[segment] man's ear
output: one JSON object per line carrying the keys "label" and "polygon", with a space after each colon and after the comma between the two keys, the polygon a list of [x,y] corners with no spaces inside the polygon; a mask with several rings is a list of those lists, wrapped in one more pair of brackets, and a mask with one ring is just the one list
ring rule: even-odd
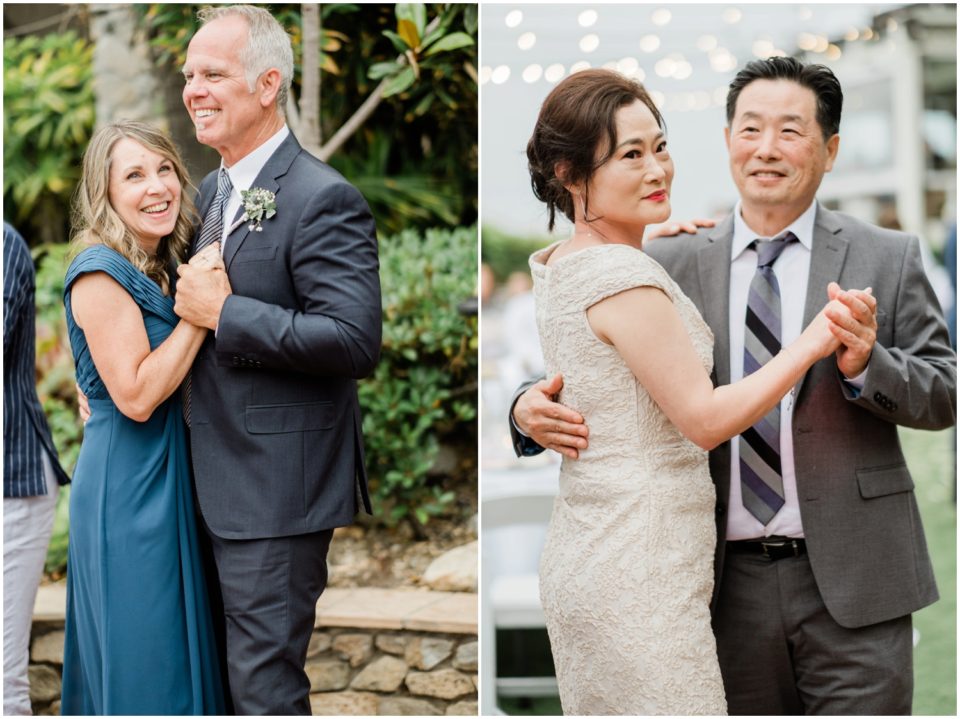
{"label": "man's ear", "polygon": [[835,134],[826,142],[826,155],[825,172],[830,172],[832,168],[838,153],[840,138],[839,134]]}
{"label": "man's ear", "polygon": [[[271,68],[260,75],[257,81],[257,90],[261,106],[265,108],[274,104],[281,86],[281,76],[280,71],[276,68]],[[279,109],[283,112],[283,107]]]}

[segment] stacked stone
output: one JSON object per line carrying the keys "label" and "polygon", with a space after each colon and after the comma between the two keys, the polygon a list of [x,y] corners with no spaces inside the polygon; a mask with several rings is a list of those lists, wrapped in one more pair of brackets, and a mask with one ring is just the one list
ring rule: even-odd
{"label": "stacked stone", "polygon": [[[311,683],[311,707],[314,715],[372,715],[403,716],[478,715],[477,684],[478,657],[476,636],[419,632],[375,631],[345,628],[314,631],[308,651],[306,670]],[[36,621],[34,625],[29,671],[31,701],[35,715],[59,715],[64,634],[62,622]]]}
{"label": "stacked stone", "polygon": [[32,708],[35,715],[60,715],[61,680],[63,657],[64,632],[62,622],[34,622],[32,629],[32,639],[28,675]]}
{"label": "stacked stone", "polygon": [[477,715],[477,636],[410,632],[386,632],[345,630],[315,630],[309,650],[306,669],[311,682],[311,706],[314,715],[383,715],[394,716]]}

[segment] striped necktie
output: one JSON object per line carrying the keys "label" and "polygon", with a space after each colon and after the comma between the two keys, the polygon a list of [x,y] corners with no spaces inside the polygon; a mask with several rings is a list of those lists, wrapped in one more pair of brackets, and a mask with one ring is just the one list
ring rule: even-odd
{"label": "striped necktie", "polygon": [[[194,255],[213,242],[221,240],[224,223],[224,212],[233,188],[232,183],[226,170],[221,168],[218,175],[217,193],[204,218],[199,237],[194,250]],[[183,416],[187,426],[191,426],[192,368],[187,374],[183,384],[182,392],[183,402]]]}
{"label": "striped necktie", "polygon": [[218,175],[217,193],[204,218],[198,241],[194,250],[195,254],[211,243],[221,239],[224,223],[224,212],[233,188],[232,183],[226,170],[221,168]]}
{"label": "striped necktie", "polygon": [[[781,309],[779,285],[772,267],[786,246],[797,239],[791,232],[772,240],[755,240],[753,244],[758,254],[758,266],[749,289],[744,340],[744,376],[751,374],[765,364],[781,350]],[[780,408],[778,404],[761,420],[742,433],[739,445],[742,499],[744,507],[765,526],[770,522],[785,502],[782,478],[780,448]]]}

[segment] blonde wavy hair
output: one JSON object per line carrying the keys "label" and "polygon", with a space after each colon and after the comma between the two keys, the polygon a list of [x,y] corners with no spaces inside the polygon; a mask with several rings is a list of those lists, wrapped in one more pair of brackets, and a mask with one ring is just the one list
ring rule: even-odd
{"label": "blonde wavy hair", "polygon": [[[168,271],[171,262],[181,263],[186,259],[194,230],[195,208],[190,198],[193,191],[186,168],[174,144],[166,134],[155,128],[141,122],[119,121],[100,128],[91,139],[83,158],[81,179],[74,199],[72,217],[73,223],[71,258],[90,245],[102,244],[116,251],[160,286],[165,295],[170,291]],[[109,202],[110,173],[113,149],[118,141],[125,138],[133,140],[152,152],[162,155],[172,163],[181,185],[181,193],[179,213],[172,233],[161,240],[155,255],[149,256]]]}

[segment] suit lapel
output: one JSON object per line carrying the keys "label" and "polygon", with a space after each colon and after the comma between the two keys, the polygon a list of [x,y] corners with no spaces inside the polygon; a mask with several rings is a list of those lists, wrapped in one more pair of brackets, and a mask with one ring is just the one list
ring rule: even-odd
{"label": "suit lapel", "polygon": [[[848,240],[840,235],[842,227],[835,215],[831,212],[818,205],[814,229],[808,281],[803,318],[803,329],[808,326],[827,302],[826,288],[829,283],[839,279],[849,244]],[[796,389],[799,402],[800,393],[809,371],[799,382]]]}
{"label": "suit lapel", "polygon": [[729,303],[731,251],[733,232],[733,219],[730,215],[716,227],[708,236],[708,243],[701,247],[697,256],[699,280],[702,299],[701,310],[705,320],[714,331],[714,370],[718,385],[728,384],[730,378],[729,355]]}
{"label": "suit lapel", "polygon": [[[299,154],[301,147],[291,131],[287,137],[268,160],[252,184],[250,189],[261,188],[273,192],[277,199],[277,213],[282,212],[280,195],[281,185],[276,180],[283,176],[288,170],[295,157]],[[241,222],[234,227],[225,240],[224,257],[224,262],[228,271],[236,254],[250,233],[248,222]],[[233,219],[231,226],[235,224],[243,214],[243,208],[242,203]]]}

